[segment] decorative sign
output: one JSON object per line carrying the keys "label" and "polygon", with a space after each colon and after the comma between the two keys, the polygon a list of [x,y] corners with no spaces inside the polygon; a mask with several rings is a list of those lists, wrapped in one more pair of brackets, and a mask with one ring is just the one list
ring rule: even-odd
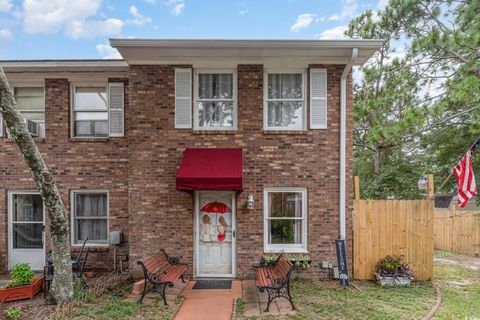
{"label": "decorative sign", "polygon": [[343,286],[349,286],[348,273],[347,260],[346,255],[346,251],[345,240],[341,239],[335,241],[336,245],[337,263],[338,261],[339,276],[340,284]]}

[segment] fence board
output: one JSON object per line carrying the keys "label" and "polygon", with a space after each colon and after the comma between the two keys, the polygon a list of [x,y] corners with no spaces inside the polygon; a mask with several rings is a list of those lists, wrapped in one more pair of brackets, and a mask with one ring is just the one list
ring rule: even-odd
{"label": "fence board", "polygon": [[435,249],[459,253],[475,257],[480,257],[480,211],[460,211],[456,210],[454,205],[449,209],[436,209],[434,213],[434,245]]}
{"label": "fence board", "polygon": [[417,280],[428,280],[432,278],[433,266],[434,217],[433,210],[433,201],[427,200],[354,200],[354,279],[373,279],[375,266],[379,259],[387,255],[398,255],[403,254],[413,270]]}

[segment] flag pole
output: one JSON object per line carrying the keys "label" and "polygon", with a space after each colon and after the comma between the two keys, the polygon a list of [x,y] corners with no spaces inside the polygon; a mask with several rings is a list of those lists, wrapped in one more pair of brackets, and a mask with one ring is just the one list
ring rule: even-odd
{"label": "flag pole", "polygon": [[[445,185],[449,179],[450,179],[453,174],[453,170],[452,169],[449,175],[448,175],[440,186],[437,190],[441,191],[441,190]],[[480,136],[471,146],[467,151],[467,152],[477,145],[480,144]]]}

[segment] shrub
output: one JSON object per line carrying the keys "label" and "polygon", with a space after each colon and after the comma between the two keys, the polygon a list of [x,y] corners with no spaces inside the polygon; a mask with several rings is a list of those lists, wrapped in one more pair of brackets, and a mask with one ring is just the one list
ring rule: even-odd
{"label": "shrub", "polygon": [[[297,267],[304,268],[308,268],[311,262],[310,256],[306,254],[287,254],[287,258]],[[267,255],[263,255],[261,260],[261,264],[265,266],[272,266],[276,261],[279,255],[280,254],[265,254]]]}
{"label": "shrub", "polygon": [[10,319],[20,319],[21,315],[21,311],[19,309],[15,308],[9,308],[11,309],[7,309],[5,312],[6,317]]}
{"label": "shrub", "polygon": [[33,279],[35,275],[28,263],[21,263],[14,265],[10,272],[10,276],[12,280],[9,284],[10,287],[18,287],[32,284]]}
{"label": "shrub", "polygon": [[411,280],[413,277],[413,273],[406,261],[403,255],[396,256],[398,255],[391,256],[389,255],[381,259],[380,259],[376,266],[376,272],[379,276],[384,277],[405,277]]}

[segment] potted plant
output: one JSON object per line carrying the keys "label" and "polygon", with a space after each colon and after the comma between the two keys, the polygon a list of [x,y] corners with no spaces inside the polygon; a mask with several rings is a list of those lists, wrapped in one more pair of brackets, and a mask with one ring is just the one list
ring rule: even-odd
{"label": "potted plant", "polygon": [[411,281],[413,278],[413,273],[409,266],[406,262],[403,255],[395,256],[391,256],[389,255],[381,259],[380,259],[376,266],[376,270],[375,274],[377,281],[377,283],[383,286],[399,287],[410,286]]}
{"label": "potted plant", "polygon": [[24,299],[30,299],[34,297],[37,293],[41,291],[43,284],[43,276],[37,276],[36,278],[28,263],[21,263],[15,265],[10,272],[11,281],[7,285],[0,289],[0,302],[4,303],[5,302],[14,301]]}
{"label": "potted plant", "polygon": [[[308,254],[287,254],[288,259],[298,268],[308,268],[311,262],[311,260]],[[273,266],[275,263],[279,255],[277,254],[266,254],[262,256],[261,263],[259,263],[263,266]]]}

